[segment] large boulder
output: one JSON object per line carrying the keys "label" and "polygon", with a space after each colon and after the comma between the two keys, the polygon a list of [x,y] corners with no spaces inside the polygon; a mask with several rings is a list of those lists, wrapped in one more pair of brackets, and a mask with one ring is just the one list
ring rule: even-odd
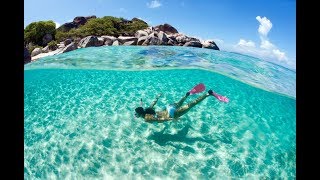
{"label": "large boulder", "polygon": [[79,26],[75,23],[73,22],[68,22],[63,24],[56,30],[66,32],[71,30],[72,28],[76,28]]}
{"label": "large boulder", "polygon": [[144,41],[142,45],[161,45],[161,41],[158,37],[158,33],[156,32],[152,32],[154,33],[151,33],[145,41]]}
{"label": "large boulder", "polygon": [[74,41],[77,46],[81,40],[81,38],[80,37],[76,37],[75,39],[74,37]]}
{"label": "large boulder", "polygon": [[104,38],[100,37],[96,38],[98,39],[97,46],[103,46],[104,44]]}
{"label": "large boulder", "polygon": [[213,40],[206,40],[208,41],[204,41],[202,44],[202,48],[206,48],[210,49],[219,50],[219,48]]}
{"label": "large boulder", "polygon": [[148,25],[146,22],[141,19],[137,18],[134,18],[130,21],[135,22],[133,21],[138,21],[143,23],[147,25]]}
{"label": "large boulder", "polygon": [[63,49],[65,46],[64,42],[61,42],[57,44],[58,48],[59,49]]}
{"label": "large boulder", "polygon": [[64,43],[65,46],[69,45],[72,41],[73,40],[69,38],[65,40]]}
{"label": "large boulder", "polygon": [[167,45],[173,45],[171,46],[175,45],[178,45],[180,43],[177,41],[175,36],[166,36],[168,37],[168,41]]}
{"label": "large boulder", "polygon": [[160,44],[162,45],[166,45],[167,44],[169,39],[167,38],[166,34],[162,31],[160,31],[157,35],[159,39],[161,42]]}
{"label": "large boulder", "polygon": [[88,20],[84,17],[82,16],[78,16],[74,18],[73,21],[77,26],[82,25],[84,25],[87,21]]}
{"label": "large boulder", "polygon": [[146,31],[142,30],[138,30],[135,34],[135,37],[138,38],[142,37],[143,36],[148,36],[148,33]]}
{"label": "large boulder", "polygon": [[24,64],[31,62],[31,57],[29,52],[27,48],[25,46],[24,51]]}
{"label": "large boulder", "polygon": [[149,35],[155,31],[154,27],[150,26],[149,27],[143,30],[144,31],[148,33],[148,35]]}
{"label": "large boulder", "polygon": [[112,45],[115,40],[117,40],[117,38],[112,36],[104,36],[106,35],[100,37],[104,39],[104,44],[109,46]]}
{"label": "large boulder", "polygon": [[78,45],[78,46],[83,48],[88,47],[97,46],[98,42],[98,38],[95,36],[88,36],[80,40],[79,44]]}
{"label": "large boulder", "polygon": [[155,31],[162,31],[166,33],[167,34],[171,34],[178,33],[178,32],[175,28],[170,25],[166,23],[165,24],[156,26],[154,27]]}
{"label": "large boulder", "polygon": [[137,45],[137,41],[126,41],[126,42],[121,45]]}
{"label": "large boulder", "polygon": [[58,48],[58,44],[56,44],[54,45],[48,46],[48,50],[50,51],[54,51]]}
{"label": "large boulder", "polygon": [[120,44],[123,44],[129,41],[134,41],[130,44],[135,44],[136,45],[138,38],[134,37],[132,37],[128,36],[130,37],[120,36],[116,39],[118,40]]}
{"label": "large boulder", "polygon": [[53,38],[51,34],[46,34],[42,39],[42,45],[45,46],[51,41],[53,40]]}
{"label": "large boulder", "polygon": [[79,16],[75,17],[72,22],[68,22],[61,25],[57,30],[60,30],[65,32],[71,30],[73,28],[77,28],[81,25],[84,25],[88,20],[92,18],[96,18],[96,16],[92,15],[94,16],[86,16],[88,17]]}
{"label": "large boulder", "polygon": [[88,22],[89,19],[93,19],[98,18],[94,15],[90,16],[85,17]]}
{"label": "large boulder", "polygon": [[[142,45],[148,37],[149,36],[143,36],[139,38],[137,42],[137,45]],[[147,45],[146,43],[145,45]]]}
{"label": "large boulder", "polygon": [[198,41],[188,41],[190,42],[186,42],[183,46],[186,46],[197,47],[201,48],[202,46],[202,44]]}
{"label": "large boulder", "polygon": [[96,16],[94,15],[85,17],[81,16],[78,16],[73,19],[73,23],[75,23],[78,28],[80,25],[84,25],[89,19],[96,18]]}
{"label": "large boulder", "polygon": [[184,44],[187,43],[185,42],[196,41],[200,43],[200,40],[198,39],[193,37],[189,37],[183,34],[178,34],[180,35],[177,35],[175,39],[176,39],[176,41],[180,44]]}
{"label": "large boulder", "polygon": [[77,49],[77,45],[73,42],[71,42],[71,43],[66,46],[66,47],[62,49],[61,53],[63,53],[71,51]]}
{"label": "large boulder", "polygon": [[119,42],[120,41],[116,40],[112,43],[112,46],[119,46]]}
{"label": "large boulder", "polygon": [[177,38],[175,38],[178,43],[184,44],[189,40],[187,36],[182,34],[179,35],[175,37]]}
{"label": "large boulder", "polygon": [[46,47],[42,48],[41,52],[42,50],[42,53],[48,53],[49,51],[49,46],[47,45]]}
{"label": "large boulder", "polygon": [[36,48],[32,51],[31,56],[32,57],[38,55],[38,54],[42,53],[42,48]]}

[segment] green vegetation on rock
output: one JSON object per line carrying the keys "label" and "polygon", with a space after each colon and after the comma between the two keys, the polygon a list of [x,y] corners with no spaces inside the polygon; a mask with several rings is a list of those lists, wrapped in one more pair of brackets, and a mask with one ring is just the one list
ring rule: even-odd
{"label": "green vegetation on rock", "polygon": [[49,21],[44,21],[34,22],[28,25],[24,30],[24,42],[27,44],[31,42],[32,43],[41,46],[43,45],[43,41],[42,38],[47,34],[49,34],[53,36],[51,37],[55,37],[56,30],[56,26],[54,22],[51,20]]}
{"label": "green vegetation on rock", "polygon": [[48,47],[50,50],[54,50],[58,48],[58,47],[57,43],[58,45],[57,41],[52,41],[48,43]]}
{"label": "green vegetation on rock", "polygon": [[137,30],[144,29],[148,27],[148,24],[143,21],[136,18],[130,21],[126,20],[122,18],[118,18],[110,16],[105,16],[101,18],[94,18],[90,19],[83,25],[81,25],[77,28],[73,28],[66,32],[64,28],[58,28],[56,34],[55,38],[59,41],[62,41],[68,38],[70,38],[74,39],[77,37],[83,38],[90,35],[100,36],[104,35],[117,36],[124,34],[129,35],[133,35]]}

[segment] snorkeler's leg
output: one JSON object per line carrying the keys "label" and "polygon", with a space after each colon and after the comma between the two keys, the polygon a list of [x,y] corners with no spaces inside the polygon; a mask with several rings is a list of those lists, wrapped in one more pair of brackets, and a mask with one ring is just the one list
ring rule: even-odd
{"label": "snorkeler's leg", "polygon": [[176,108],[182,107],[181,106],[186,99],[190,94],[190,92],[187,92],[185,96],[180,99],[177,103],[175,103]]}
{"label": "snorkeler's leg", "polygon": [[209,96],[211,95],[208,93],[206,93],[199,97],[195,100],[189,103],[188,104],[181,107],[175,111],[175,118],[179,117],[186,113],[193,107],[197,104],[199,103]]}

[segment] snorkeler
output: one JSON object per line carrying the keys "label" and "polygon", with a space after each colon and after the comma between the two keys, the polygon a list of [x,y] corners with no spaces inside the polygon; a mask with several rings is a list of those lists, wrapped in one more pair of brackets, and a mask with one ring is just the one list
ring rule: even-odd
{"label": "snorkeler", "polygon": [[204,91],[205,88],[203,84],[196,85],[193,89],[186,93],[184,97],[183,97],[176,103],[171,104],[166,107],[166,110],[156,112],[153,107],[157,102],[161,94],[159,94],[149,107],[145,109],[143,107],[139,107],[135,109],[135,116],[144,118],[146,122],[163,122],[171,120],[176,119],[188,112],[194,106],[202,101],[206,98],[210,96],[214,96],[215,97],[219,100],[225,102],[229,102],[228,98],[222,96],[217,94],[211,90],[199,97],[193,101],[183,106],[182,105],[183,103],[187,98],[190,94],[195,94]]}

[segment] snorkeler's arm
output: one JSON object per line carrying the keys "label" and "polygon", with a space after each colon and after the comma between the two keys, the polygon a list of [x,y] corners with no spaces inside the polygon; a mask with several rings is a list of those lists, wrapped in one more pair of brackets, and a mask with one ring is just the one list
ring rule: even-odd
{"label": "snorkeler's arm", "polygon": [[150,108],[153,108],[154,106],[157,102],[159,98],[162,94],[160,92],[159,96],[158,94],[155,100],[154,100],[150,106]]}

